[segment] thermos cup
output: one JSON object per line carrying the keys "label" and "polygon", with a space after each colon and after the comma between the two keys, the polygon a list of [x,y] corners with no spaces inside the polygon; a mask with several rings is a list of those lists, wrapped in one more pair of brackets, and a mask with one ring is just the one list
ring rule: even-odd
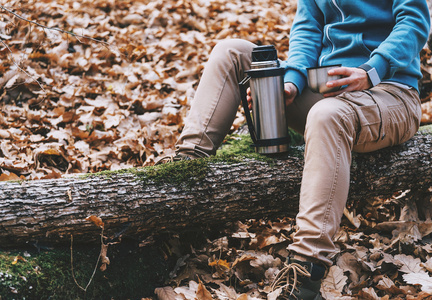
{"label": "thermos cup", "polygon": [[339,75],[328,76],[328,71],[334,68],[340,67],[342,65],[338,64],[336,65],[323,66],[312,68],[307,68],[308,81],[308,85],[311,90],[315,93],[323,93],[321,94],[332,92],[340,89],[340,86],[332,88],[327,87],[326,84],[328,81],[340,79],[342,77]]}
{"label": "thermos cup", "polygon": [[[256,152],[263,154],[273,154],[285,152],[289,149],[290,137],[289,138],[286,116],[286,107],[284,97],[284,82],[283,80],[285,69],[280,67],[275,46],[258,46],[253,49],[252,56],[251,69],[246,71],[247,76],[239,83],[240,87],[242,102],[248,125],[250,134],[255,146]],[[247,82],[250,82],[251,95],[252,99],[252,118],[247,101]]]}

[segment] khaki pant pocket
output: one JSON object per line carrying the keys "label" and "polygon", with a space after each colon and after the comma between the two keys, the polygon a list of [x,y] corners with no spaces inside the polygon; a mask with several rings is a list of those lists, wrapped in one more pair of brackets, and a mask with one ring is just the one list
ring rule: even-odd
{"label": "khaki pant pocket", "polygon": [[359,122],[359,127],[355,144],[359,145],[365,143],[379,140],[381,136],[381,118],[380,111],[378,105],[374,104],[373,105],[361,106],[353,106],[358,118]]}

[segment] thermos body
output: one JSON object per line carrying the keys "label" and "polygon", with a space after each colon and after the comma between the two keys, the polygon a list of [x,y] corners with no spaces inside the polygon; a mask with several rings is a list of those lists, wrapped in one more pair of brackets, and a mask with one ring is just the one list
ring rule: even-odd
{"label": "thermos body", "polygon": [[[286,108],[283,95],[284,93],[284,87],[283,76],[271,76],[273,77],[251,78],[250,84],[252,101],[252,113],[255,126],[256,135],[258,140],[273,140],[288,136],[288,131],[286,119]],[[266,154],[284,152],[288,150],[288,144],[278,144],[280,145],[264,146],[260,146],[256,149],[258,153]]]}
{"label": "thermos body", "polygon": [[[248,75],[240,84],[240,89],[242,93],[242,101],[246,116],[250,133],[255,146],[256,152],[263,154],[274,154],[288,151],[290,141],[286,117],[286,107],[284,97],[284,82],[283,80],[285,69],[280,67],[277,58],[276,51],[273,46],[259,46],[253,49],[252,58],[251,69],[244,72]],[[246,83],[249,82],[252,101],[252,119],[246,99]]]}

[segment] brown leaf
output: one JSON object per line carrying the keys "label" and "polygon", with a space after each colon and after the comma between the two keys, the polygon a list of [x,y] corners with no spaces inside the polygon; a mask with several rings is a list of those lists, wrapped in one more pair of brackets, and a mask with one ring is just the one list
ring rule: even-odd
{"label": "brown leaf", "polygon": [[230,286],[231,287],[229,287],[222,283],[219,284],[219,289],[213,289],[216,295],[216,299],[225,299],[234,300],[238,297],[236,292],[234,288]]}
{"label": "brown leaf", "polygon": [[[277,300],[279,296],[283,291],[283,289],[282,288],[278,288],[276,289],[272,292],[268,293],[267,298],[267,300]],[[330,299],[332,298],[327,298]]]}
{"label": "brown leaf", "polygon": [[26,259],[19,255],[17,255],[16,257],[15,255],[14,261],[13,259],[12,265],[14,265],[18,263],[19,261],[26,262]]}
{"label": "brown leaf", "polygon": [[402,254],[400,255],[396,255],[394,258],[402,264],[402,266],[400,269],[401,272],[406,273],[415,273],[424,272],[424,271],[421,265],[421,261],[419,258],[415,258],[412,256]]}
{"label": "brown leaf", "polygon": [[236,258],[232,266],[232,267],[236,266],[236,265],[241,263],[246,262],[253,260],[257,259],[255,258],[257,257],[249,254],[245,254],[247,255],[243,255],[240,257]]}
{"label": "brown leaf", "polygon": [[371,287],[369,288],[363,288],[359,293],[359,298],[363,300],[381,300],[381,298],[376,294],[375,290]]}
{"label": "brown leaf", "polygon": [[380,280],[378,284],[375,286],[379,289],[391,294],[405,294],[405,291],[396,287],[395,283],[392,280],[385,276],[382,280]]}
{"label": "brown leaf", "polygon": [[432,277],[430,277],[427,273],[423,272],[419,273],[414,273],[404,274],[403,277],[404,281],[409,284],[416,285],[421,285],[421,289],[422,291],[432,293]]}
{"label": "brown leaf", "polygon": [[102,244],[101,251],[101,262],[102,264],[100,268],[101,271],[105,271],[107,267],[110,263],[110,261],[108,257],[107,256],[108,244]]}
{"label": "brown leaf", "polygon": [[236,300],[248,300],[248,295],[247,294],[243,294],[239,296]]}
{"label": "brown leaf", "polygon": [[176,299],[176,294],[173,288],[169,286],[166,287],[156,288],[154,292],[158,298],[158,300],[172,300]]}
{"label": "brown leaf", "polygon": [[46,145],[34,151],[34,158],[37,163],[37,168],[43,167],[50,168],[54,167],[62,171],[66,171],[69,165],[69,163],[66,157],[63,153],[62,146],[58,144],[54,144]]}
{"label": "brown leaf", "polygon": [[355,210],[354,212],[348,212],[350,211],[346,208],[344,208],[344,214],[345,216],[351,223],[353,225],[357,228],[359,228],[361,224],[359,217],[354,215],[355,214]]}
{"label": "brown leaf", "polygon": [[202,282],[200,282],[198,286],[197,292],[196,294],[197,300],[212,300],[212,298],[211,294],[206,288]]}
{"label": "brown leaf", "polygon": [[361,265],[357,259],[353,254],[349,253],[344,253],[337,261],[337,266],[341,268],[344,272],[349,272],[349,276],[350,280],[356,284],[359,283],[361,275],[364,273],[361,267]]}
{"label": "brown leaf", "polygon": [[344,274],[343,270],[337,266],[332,266],[323,281],[321,291],[323,295],[326,299],[335,299],[338,297],[342,296],[343,289],[347,282],[347,278]]}
{"label": "brown leaf", "polygon": [[216,261],[209,262],[208,265],[214,267],[220,267],[226,269],[230,269],[230,263],[229,263],[225,260],[214,260]]}
{"label": "brown leaf", "polygon": [[421,266],[425,268],[427,271],[432,272],[432,258],[429,258],[425,263],[421,263]]}
{"label": "brown leaf", "polygon": [[104,224],[101,218],[93,215],[90,216],[85,219],[89,221],[90,221],[98,227],[103,228],[104,228]]}
{"label": "brown leaf", "polygon": [[0,175],[0,181],[7,181],[14,180],[18,180],[21,178],[19,177],[14,173],[10,172],[7,173],[9,174],[3,173]]}

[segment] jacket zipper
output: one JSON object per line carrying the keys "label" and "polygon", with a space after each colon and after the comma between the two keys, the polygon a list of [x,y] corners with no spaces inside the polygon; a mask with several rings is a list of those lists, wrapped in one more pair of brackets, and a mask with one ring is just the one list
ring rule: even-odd
{"label": "jacket zipper", "polygon": [[340,21],[344,22],[345,18],[344,14],[340,7],[339,6],[336,2],[336,0],[332,0],[332,1],[334,5],[339,11],[341,15],[342,20]]}
{"label": "jacket zipper", "polygon": [[[330,37],[329,32],[331,25],[327,27],[324,34],[325,34],[325,36],[330,42],[332,46],[332,53],[334,50],[335,46]],[[336,2],[336,0],[332,0],[333,5],[335,6],[340,13],[341,15],[341,21],[344,22],[345,18],[345,16],[342,10]],[[324,55],[320,60],[320,65],[322,65],[323,60],[325,57]]]}

